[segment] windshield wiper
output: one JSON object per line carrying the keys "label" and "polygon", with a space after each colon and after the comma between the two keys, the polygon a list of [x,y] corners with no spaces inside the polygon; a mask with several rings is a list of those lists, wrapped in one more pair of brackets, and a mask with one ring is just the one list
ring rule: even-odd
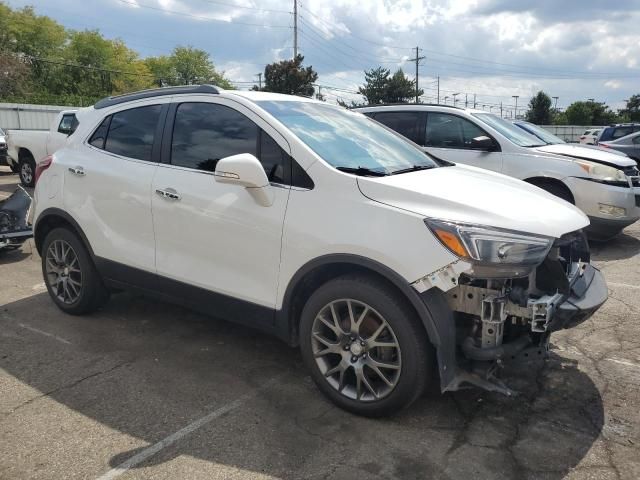
{"label": "windshield wiper", "polygon": [[397,170],[391,172],[391,175],[406,173],[434,168],[434,166],[428,165],[412,165],[414,166],[408,168]]}
{"label": "windshield wiper", "polygon": [[373,170],[368,168],[359,166],[357,167],[351,167],[339,166],[341,167],[336,167],[336,169],[343,172],[350,173],[357,175],[366,176],[386,176],[389,174],[386,172],[377,170]]}

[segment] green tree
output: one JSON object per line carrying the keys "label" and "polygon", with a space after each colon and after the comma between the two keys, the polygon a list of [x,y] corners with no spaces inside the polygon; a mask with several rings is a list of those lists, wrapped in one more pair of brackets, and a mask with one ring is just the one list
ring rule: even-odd
{"label": "green tree", "polygon": [[285,60],[267,65],[264,72],[265,82],[264,91],[280,93],[303,96],[312,96],[315,90],[313,84],[317,81],[318,75],[311,66],[305,68],[302,65],[305,56],[299,55],[291,60]]}
{"label": "green tree", "polygon": [[[415,81],[406,77],[402,69],[398,69],[392,76],[390,70],[382,67],[378,67],[365,72],[365,82],[363,86],[359,87],[358,91],[365,99],[367,104],[371,105],[389,103],[407,103],[411,101],[415,98]],[[421,96],[424,92],[421,88],[417,93]]]}
{"label": "green tree", "polygon": [[216,71],[208,53],[202,50],[191,47],[178,46],[174,49],[172,54],[169,58],[172,72],[175,76],[167,83],[178,85],[189,85],[211,83],[219,86],[223,88],[232,89],[232,84],[224,76],[224,72],[220,73]]}
{"label": "green tree", "polygon": [[382,67],[378,67],[364,72],[365,78],[365,82],[363,86],[359,87],[358,91],[365,99],[367,104],[373,105],[378,104],[385,103],[390,74],[390,70]]}
{"label": "green tree", "polygon": [[529,108],[526,114],[527,121],[539,125],[548,125],[551,123],[552,113],[551,109],[552,101],[550,97],[543,91],[539,91],[536,95],[531,98],[529,102]]}
{"label": "green tree", "polygon": [[626,108],[620,111],[621,116],[624,116],[626,121],[631,121],[636,122],[640,121],[640,94],[635,94],[628,99],[626,104]]}
{"label": "green tree", "polygon": [[568,124],[579,125],[605,125],[614,122],[616,119],[616,114],[610,110],[606,104],[592,101],[579,101],[571,104],[566,110],[566,115]]}
{"label": "green tree", "polygon": [[[406,77],[402,69],[398,69],[389,79],[386,89],[384,103],[407,103],[413,101],[416,95],[415,84],[415,80],[411,80]],[[425,92],[420,88],[418,91],[418,96],[422,95]]]}

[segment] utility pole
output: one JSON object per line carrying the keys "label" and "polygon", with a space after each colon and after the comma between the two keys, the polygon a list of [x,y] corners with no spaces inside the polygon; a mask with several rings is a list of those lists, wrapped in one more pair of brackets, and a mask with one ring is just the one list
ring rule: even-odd
{"label": "utility pole", "polygon": [[298,53],[298,15],[297,0],[294,0],[294,13],[293,11],[294,19],[294,29],[293,27],[294,34],[293,45],[294,55],[294,59],[297,57]]}
{"label": "utility pole", "polygon": [[517,95],[515,95],[511,97],[515,99],[514,119],[518,120],[517,119],[518,105],[518,100],[519,96]]}
{"label": "utility pole", "polygon": [[421,60],[425,59],[425,56],[419,56],[419,47],[417,46],[415,47],[416,53],[416,55],[414,59],[408,59],[408,61],[415,61],[415,104],[419,103],[419,71],[418,71],[420,59]]}
{"label": "utility pole", "polygon": [[554,100],[555,101],[554,106],[554,110],[557,111],[557,104],[559,97],[557,96],[552,97]]}
{"label": "utility pole", "polygon": [[453,104],[455,108],[457,101],[457,96],[461,93],[457,92],[459,93],[454,93],[452,94],[453,98]]}
{"label": "utility pole", "polygon": [[503,104],[501,100],[500,105],[500,115],[502,119],[503,117]]}
{"label": "utility pole", "polygon": [[440,78],[438,75],[437,80],[437,104],[440,104]]}
{"label": "utility pole", "polygon": [[474,107],[472,108],[476,109],[477,104],[476,99],[476,95],[474,92],[474,98],[473,103]]}
{"label": "utility pole", "polygon": [[262,90],[262,74],[261,72],[257,74],[259,81],[259,89]]}
{"label": "utility pole", "polygon": [[469,107],[468,106],[468,95],[469,94],[465,93],[465,108]]}

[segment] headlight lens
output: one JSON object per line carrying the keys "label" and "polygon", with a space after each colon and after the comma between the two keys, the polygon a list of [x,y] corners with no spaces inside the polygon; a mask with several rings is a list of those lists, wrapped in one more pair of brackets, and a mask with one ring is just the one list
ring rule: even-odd
{"label": "headlight lens", "polygon": [[621,182],[626,183],[628,182],[627,177],[623,171],[613,167],[597,163],[584,160],[577,160],[576,162],[583,170],[596,179],[607,182]]}
{"label": "headlight lens", "polygon": [[486,263],[502,265],[536,265],[541,263],[547,255],[554,241],[552,237],[539,236],[503,229],[451,222],[433,219],[425,219],[426,224],[445,247],[458,256],[479,263]]}

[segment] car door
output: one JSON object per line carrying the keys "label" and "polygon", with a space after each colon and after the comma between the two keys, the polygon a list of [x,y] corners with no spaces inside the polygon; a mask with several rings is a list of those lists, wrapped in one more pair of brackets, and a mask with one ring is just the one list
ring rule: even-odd
{"label": "car door", "polygon": [[498,172],[502,171],[503,164],[501,151],[490,151],[474,148],[471,141],[475,138],[484,136],[494,138],[475,123],[459,115],[443,112],[427,112],[426,125],[423,149],[436,157],[456,163],[466,164]]}
{"label": "car door", "polygon": [[108,112],[81,148],[66,149],[56,158],[56,162],[63,162],[65,178],[63,200],[65,208],[82,227],[96,257],[103,263],[102,267],[110,266],[109,276],[116,276],[132,268],[155,273],[155,245],[151,211],[151,185],[159,157],[162,118],[168,108],[168,102],[164,108],[161,101],[150,104]]}
{"label": "car door", "polygon": [[[154,177],[152,206],[156,241],[156,264],[158,273],[172,289],[182,292],[188,301],[210,306],[209,311],[222,313],[225,318],[256,325],[272,323],[274,317],[266,312],[275,308],[283,224],[289,193],[290,158],[286,141],[271,127],[244,107],[230,100],[218,99],[214,102],[186,101],[172,106],[163,143],[163,161]],[[274,199],[272,206],[260,206],[245,187],[217,182],[214,173],[217,160],[240,153],[252,153],[260,159],[271,182]]]}

